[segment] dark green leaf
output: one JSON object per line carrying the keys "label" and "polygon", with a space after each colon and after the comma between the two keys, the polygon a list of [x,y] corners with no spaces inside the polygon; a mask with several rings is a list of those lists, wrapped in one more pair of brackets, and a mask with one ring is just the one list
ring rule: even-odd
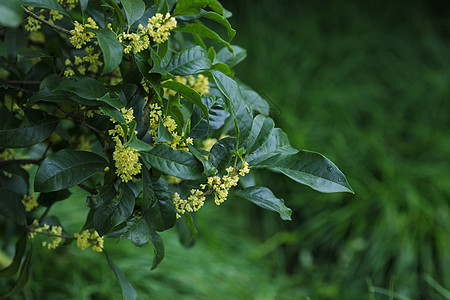
{"label": "dark green leaf", "polygon": [[[118,5],[116,1],[117,0],[109,0],[109,4],[110,2],[118,18],[119,24],[119,28],[121,31],[125,24],[125,19],[123,13],[121,9]],[[113,20],[117,22],[117,19]],[[112,28],[115,30],[115,27]]]}
{"label": "dark green leaf", "polygon": [[122,113],[118,110],[109,106],[101,106],[100,109],[104,115],[106,115],[120,123],[125,123],[125,120]]}
{"label": "dark green leaf", "polygon": [[45,88],[37,92],[32,96],[29,99],[27,105],[29,107],[36,103],[41,101],[46,102],[62,102],[68,99],[70,95],[70,93],[63,91],[53,91],[47,88]]}
{"label": "dark green leaf", "polygon": [[[225,17],[220,14],[213,12],[208,12],[203,15],[203,17],[204,17],[214,21],[220,24],[226,28],[228,34],[228,38],[230,42],[234,37],[236,34],[236,30],[233,29],[228,21]],[[236,46],[232,46],[234,50]],[[239,53],[236,53],[236,57],[238,54]]]}
{"label": "dark green leaf", "polygon": [[150,239],[151,235],[150,227],[143,216],[132,216],[127,222],[127,227],[125,232],[122,237],[131,240],[136,246],[141,247],[147,243]]}
{"label": "dark green leaf", "polygon": [[41,142],[51,135],[55,129],[57,125],[59,120],[51,116],[47,115],[43,119],[38,121],[37,123],[27,127],[0,130],[0,148],[21,148],[30,146],[35,144]]}
{"label": "dark green leaf", "polygon": [[4,1],[0,2],[0,25],[8,27],[17,27],[21,22],[23,18],[23,11],[21,5],[21,1],[19,0],[11,0],[7,1]]}
{"label": "dark green leaf", "polygon": [[102,102],[106,103],[111,106],[117,109],[120,109],[125,107],[126,103],[119,98],[115,97],[111,97],[111,95],[110,93],[108,93],[103,96],[103,97],[96,99]]}
{"label": "dark green leaf", "polygon": [[10,277],[17,273],[20,267],[20,265],[22,261],[23,256],[26,250],[27,239],[27,235],[25,232],[17,241],[15,247],[15,254],[12,263],[7,267],[1,270],[0,271],[0,277]]}
{"label": "dark green leaf", "polygon": [[256,92],[249,87],[241,83],[239,83],[239,85],[242,95],[251,108],[255,111],[265,115],[268,116],[270,111],[270,107],[267,101],[264,99]]}
{"label": "dark green leaf", "polygon": [[298,152],[298,151],[290,145],[287,135],[279,128],[274,128],[271,133],[269,139],[260,147],[247,157],[246,161],[251,165],[257,165],[262,162],[278,154],[294,154]]}
{"label": "dark green leaf", "polygon": [[116,36],[114,32],[109,29],[90,29],[96,33],[98,42],[103,54],[104,63],[104,67],[102,75],[109,73],[116,69],[120,64],[122,60],[123,47],[119,41],[118,41]]}
{"label": "dark green leaf", "polygon": [[133,133],[126,145],[131,147],[139,151],[149,151],[154,147],[137,138],[136,134]]}
{"label": "dark green leaf", "polygon": [[16,29],[7,29],[4,38],[6,50],[9,59],[13,59],[17,56],[18,50],[26,47],[27,45],[27,38],[23,31],[18,28]]}
{"label": "dark green leaf", "polygon": [[232,68],[238,64],[246,58],[247,54],[247,53],[246,49],[240,47],[235,45],[231,45],[234,51],[234,55],[227,49],[229,48],[222,48],[217,54],[216,59],[219,61],[228,65]]}
{"label": "dark green leaf", "polygon": [[192,75],[201,72],[210,68],[211,66],[211,62],[209,59],[208,54],[206,50],[199,46],[195,46],[190,48],[187,48],[179,52],[172,56],[172,58],[166,68],[168,72],[174,75],[178,75],[183,76]]}
{"label": "dark green leaf", "polygon": [[135,62],[141,74],[146,78],[148,78],[151,68],[150,64],[149,63],[149,57],[150,59],[149,51],[145,50],[138,53],[134,54]]}
{"label": "dark green leaf", "polygon": [[314,189],[324,193],[341,192],[348,192],[353,193],[353,191],[349,185],[344,175],[334,164],[321,154],[308,151],[299,151],[298,153],[292,154],[279,154],[268,159],[268,160],[258,163],[257,167],[269,167],[277,170],[289,177],[295,181],[309,186]]}
{"label": "dark green leaf", "polygon": [[26,256],[21,268],[19,277],[14,285],[8,292],[3,295],[0,295],[0,298],[6,298],[15,294],[21,291],[25,286],[28,281],[29,276],[31,268],[32,248],[31,246]]}
{"label": "dark green leaf", "polygon": [[49,207],[55,203],[55,202],[64,200],[70,197],[71,193],[68,189],[64,189],[64,190],[57,191],[46,193],[40,193],[40,194],[37,200],[40,206]]}
{"label": "dark green leaf", "polygon": [[135,202],[135,196],[132,190],[128,186],[127,184],[122,184],[120,190],[119,195],[103,203],[95,211],[93,220],[95,228],[99,234],[103,236],[111,230],[115,226],[125,221],[132,213],[134,208]]}
{"label": "dark green leaf", "polygon": [[67,15],[66,11],[64,9],[57,1],[58,0],[22,0],[22,5],[29,7],[40,8],[45,8],[49,9],[54,10],[65,15]]}
{"label": "dark green leaf", "polygon": [[188,145],[189,151],[202,163],[204,171],[203,170],[203,175],[207,177],[213,176],[217,174],[217,170],[212,163],[208,161],[202,153],[193,146],[189,144]]}
{"label": "dark green leaf", "polygon": [[21,197],[14,192],[9,190],[4,187],[0,187],[0,214],[15,221],[18,225],[25,225],[26,221],[26,214],[25,209],[21,201]]}
{"label": "dark green leaf", "polygon": [[251,131],[247,140],[246,151],[247,149],[247,154],[250,154],[257,149],[267,142],[274,128],[274,123],[272,119],[263,115],[258,115],[254,118],[252,126]]}
{"label": "dark green leaf", "polygon": [[209,115],[208,110],[205,104],[203,104],[200,94],[191,88],[179,82],[173,81],[167,81],[163,83],[162,82],[161,87],[163,87],[168,88],[175,91],[180,92],[183,97],[200,108],[205,115],[207,119],[209,119]]}
{"label": "dark green leaf", "polygon": [[220,140],[216,143],[214,145],[210,151],[210,152],[213,156],[213,163],[216,167],[220,169],[224,169],[228,165],[230,160],[232,156],[232,151],[236,149],[236,138],[232,137],[227,137]]}
{"label": "dark green leaf", "polygon": [[190,241],[192,241],[198,233],[198,231],[195,226],[194,221],[191,215],[187,213],[184,214],[184,219],[187,225],[190,229],[191,230]]}
{"label": "dark green leaf", "polygon": [[189,23],[182,27],[177,27],[172,30],[176,31],[185,32],[193,34],[197,34],[203,37],[211,39],[216,41],[220,43],[225,46],[233,53],[233,49],[229,43],[221,38],[218,34],[209,28],[204,25],[196,23]]}
{"label": "dark green leaf", "polygon": [[278,212],[283,220],[291,220],[292,210],[285,206],[283,199],[277,198],[272,192],[272,191],[265,187],[260,187],[254,186],[241,190],[237,190],[232,192],[233,195],[250,201],[259,206],[266,209],[273,211]]}
{"label": "dark green leaf", "polygon": [[120,268],[116,265],[113,262],[107,253],[104,251],[107,260],[110,267],[113,271],[115,275],[119,282],[123,292],[123,299],[126,300],[133,300],[137,299],[137,294],[135,290],[126,277],[126,276]]}
{"label": "dark green leaf", "polygon": [[171,142],[173,141],[173,137],[166,127],[164,126],[162,118],[159,118],[158,130],[157,137],[155,143],[166,142]]}
{"label": "dark green leaf", "polygon": [[60,190],[74,186],[82,182],[94,174],[98,171],[102,171],[107,166],[107,162],[100,156],[92,152],[80,151],[65,149],[49,156],[42,162],[36,174],[34,186],[36,191],[44,192],[48,192]]}
{"label": "dark green leaf", "polygon": [[170,146],[164,145],[157,145],[150,151],[141,153],[144,162],[148,168],[153,167],[164,173],[180,178],[190,180],[200,179],[202,174],[202,169],[199,163],[191,153],[185,151],[172,149]]}
{"label": "dark green leaf", "polygon": [[152,270],[156,268],[163,259],[164,257],[165,251],[163,241],[159,235],[155,232],[152,232],[151,238],[150,242],[151,242],[154,248],[154,257],[151,268]]}
{"label": "dark green leaf", "polygon": [[21,62],[38,58],[52,57],[51,56],[41,51],[36,50],[28,48],[22,48],[18,50],[17,54],[17,58],[18,62]]}
{"label": "dark green leaf", "polygon": [[203,95],[202,100],[208,109],[209,115],[209,123],[202,111],[198,107],[194,107],[193,113],[191,117],[191,129],[189,135],[194,138],[201,137],[205,136],[218,129],[224,125],[226,120],[229,116],[229,113],[223,108],[224,104],[222,99],[218,97]]}
{"label": "dark green leaf", "polygon": [[217,86],[221,92],[229,102],[228,104],[232,113],[232,115],[235,121],[235,125],[239,144],[242,144],[248,136],[250,132],[253,118],[252,111],[250,107],[242,96],[239,88],[237,84],[234,80],[220,72],[213,70],[209,71],[212,75]]}
{"label": "dark green leaf", "polygon": [[81,77],[73,76],[66,79],[61,82],[54,90],[59,90],[71,92],[77,95],[82,98],[91,100],[95,100],[103,97],[107,92],[107,91],[103,84],[99,81],[93,78],[89,77]]}
{"label": "dark green leaf", "polygon": [[141,0],[120,0],[123,6],[128,23],[128,29],[134,23],[142,17],[145,11],[145,3]]}
{"label": "dark green leaf", "polygon": [[222,15],[223,15],[224,11],[223,7],[222,6],[219,1],[215,0],[180,0],[177,4],[174,11],[173,16],[180,15],[191,15],[196,14],[200,12],[201,8],[208,6],[216,12]]}
{"label": "dark green leaf", "polygon": [[163,231],[173,227],[176,221],[176,214],[172,198],[165,185],[158,179],[150,176],[149,170],[145,168],[143,171],[143,216],[146,220],[153,232],[154,231]]}

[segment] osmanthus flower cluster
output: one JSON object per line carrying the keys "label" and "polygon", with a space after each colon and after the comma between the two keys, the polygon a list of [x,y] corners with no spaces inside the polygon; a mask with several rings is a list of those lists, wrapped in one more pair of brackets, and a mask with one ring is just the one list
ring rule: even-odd
{"label": "osmanthus flower cluster", "polygon": [[[163,239],[157,234],[178,225],[185,227],[183,241],[189,241],[195,237],[194,219],[197,211],[209,201],[219,205],[226,200],[242,199],[278,213],[283,220],[290,220],[291,210],[262,183],[254,183],[253,173],[262,168],[273,170],[321,192],[352,192],[342,172],[330,161],[318,153],[298,150],[290,145],[287,135],[271,119],[269,104],[256,92],[236,78],[234,68],[246,55],[245,50],[231,43],[236,33],[228,20],[231,15],[218,1],[186,0],[171,1],[155,0],[80,1],[76,0],[10,0],[7,10],[0,10],[0,58],[0,190],[2,226],[9,227],[4,231],[7,242],[17,240],[15,262],[8,272],[10,278],[19,272],[17,285],[23,285],[30,267],[33,243],[38,235],[43,246],[50,249],[63,248],[76,241],[78,248],[104,252],[103,237],[131,240],[137,246],[150,245],[156,252],[152,266],[156,267],[164,256]],[[54,216],[53,204],[63,206],[70,201],[89,208],[84,226],[73,235],[66,233],[64,226],[67,219],[73,216],[71,210]],[[135,299],[134,291],[120,273],[126,299]],[[85,199],[78,199],[73,192],[82,188],[90,195]],[[9,297],[19,289],[13,286],[9,292],[0,291],[0,297]],[[116,274],[118,269],[106,254],[108,263]],[[211,22],[223,27],[224,31],[216,32]]]}

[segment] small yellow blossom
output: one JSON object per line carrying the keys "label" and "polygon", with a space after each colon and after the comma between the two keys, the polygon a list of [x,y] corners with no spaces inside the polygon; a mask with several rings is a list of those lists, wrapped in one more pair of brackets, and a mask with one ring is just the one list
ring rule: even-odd
{"label": "small yellow blossom", "polygon": [[169,14],[168,12],[164,17],[161,13],[157,13],[156,15],[149,19],[147,27],[147,32],[153,39],[156,43],[162,43],[168,40],[169,35],[171,30],[176,27],[177,23],[176,19]]}
{"label": "small yellow blossom", "polygon": [[77,3],[78,3],[78,0],[57,0],[59,4],[60,4],[64,7],[69,7],[67,8],[71,9],[75,8]]}
{"label": "small yellow blossom", "polygon": [[0,161],[12,160],[14,157],[15,153],[13,149],[12,149],[6,148],[8,149],[4,149],[2,153],[0,155]]}
{"label": "small yellow blossom", "polygon": [[128,146],[123,145],[119,139],[116,143],[115,150],[113,154],[113,158],[115,162],[116,169],[116,173],[125,183],[132,179],[132,176],[140,173],[142,164],[138,162],[140,155],[138,151]]}
{"label": "small yellow blossom", "polygon": [[[38,31],[41,27],[41,22],[32,17],[28,17],[27,20],[27,24],[25,25],[25,29],[30,32],[34,32]],[[42,17],[41,15],[40,17]]]}
{"label": "small yellow blossom", "polygon": [[69,40],[75,48],[80,49],[96,35],[92,32],[88,32],[86,29],[87,27],[97,29],[99,28],[95,22],[90,16],[84,26],[76,21],[74,23],[75,28],[69,32],[72,36]]}
{"label": "small yellow blossom", "polygon": [[103,252],[103,243],[104,245],[103,237],[100,237],[97,231],[92,232],[92,234],[89,230],[85,230],[80,233],[73,234],[75,235],[74,236],[77,240],[77,247],[84,251],[86,249],[92,246],[92,250],[99,252]]}
{"label": "small yellow blossom", "polygon": [[78,150],[87,151],[91,151],[92,149],[89,140],[83,135],[79,137],[78,142],[76,149]]}
{"label": "small yellow blossom", "polygon": [[201,74],[199,74],[196,79],[193,75],[189,76],[189,86],[196,91],[201,95],[205,94],[209,94],[209,88],[210,90],[208,77],[205,76]]}
{"label": "small yellow blossom", "polygon": [[49,21],[54,21],[63,19],[63,15],[58,12],[54,10],[50,10],[50,16],[51,20]]}
{"label": "small yellow blossom", "polygon": [[50,249],[55,249],[61,244],[62,240],[62,227],[60,226],[51,226],[47,224],[45,224],[42,226],[39,225],[37,220],[34,220],[31,226],[32,230],[34,230],[29,233],[30,237],[30,238],[34,238],[37,234],[41,233],[45,233],[46,236],[49,236],[49,240],[45,241],[42,242],[42,246],[47,248]]}
{"label": "small yellow blossom", "polygon": [[184,214],[186,211],[189,212],[194,212],[199,210],[204,204],[204,202],[206,198],[203,191],[197,189],[193,189],[190,191],[191,195],[187,198],[189,199],[185,200],[181,199],[179,194],[178,193],[174,193],[173,201],[177,212],[177,218],[179,218],[180,214]]}
{"label": "small yellow blossom", "polygon": [[25,207],[26,212],[29,212],[33,210],[37,207],[38,207],[37,197],[33,194],[29,195],[24,195],[22,199],[22,202]]}

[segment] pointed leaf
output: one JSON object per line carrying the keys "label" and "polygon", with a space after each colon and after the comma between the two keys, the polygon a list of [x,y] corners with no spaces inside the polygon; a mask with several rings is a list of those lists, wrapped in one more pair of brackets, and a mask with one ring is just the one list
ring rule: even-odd
{"label": "pointed leaf", "polygon": [[242,61],[247,57],[247,53],[246,49],[240,47],[235,45],[231,45],[234,51],[234,54],[229,51],[226,47],[222,48],[217,54],[216,59],[219,61],[228,65],[232,68],[238,64]]}
{"label": "pointed leaf", "polygon": [[82,98],[91,100],[95,100],[104,96],[107,92],[107,91],[103,84],[99,81],[93,78],[89,77],[83,77],[73,76],[66,79],[61,82],[54,90],[59,90],[71,92],[77,95]]}
{"label": "pointed leaf", "polygon": [[[231,41],[234,37],[236,34],[236,30],[234,30],[228,20],[223,16],[217,13],[213,12],[208,12],[203,15],[203,17],[204,17],[214,21],[220,24],[226,28],[228,35],[229,41]],[[232,45],[233,49],[235,48]],[[236,52],[236,56],[238,55]]]}
{"label": "pointed leaf", "polygon": [[57,11],[58,12],[67,16],[68,16],[66,12],[62,6],[56,1],[58,0],[23,0],[21,5],[28,7],[41,8],[45,8]]}
{"label": "pointed leaf", "polygon": [[239,84],[239,85],[242,95],[246,101],[251,107],[253,110],[262,114],[268,116],[270,111],[270,107],[267,101],[264,99],[256,92],[249,87],[244,84],[240,83]]}
{"label": "pointed leaf", "polygon": [[273,194],[271,190],[265,187],[260,187],[254,186],[241,190],[237,190],[232,192],[232,194],[238,197],[248,200],[261,207],[273,211],[278,212],[283,220],[291,220],[292,210],[285,206],[283,199],[278,198]]}
{"label": "pointed leaf", "polygon": [[190,180],[195,180],[201,178],[202,170],[199,163],[191,153],[185,151],[172,149],[170,146],[164,145],[157,145],[150,151],[141,153],[144,162],[148,168],[153,167],[164,173],[180,178]]}
{"label": "pointed leaf", "polygon": [[92,152],[80,151],[65,149],[49,156],[42,162],[36,174],[34,186],[36,191],[44,192],[48,192],[60,190],[74,186],[82,182],[97,172],[103,170],[107,166],[107,162],[100,156]]}
{"label": "pointed leaf", "polygon": [[151,238],[151,242],[154,248],[154,257],[151,268],[152,270],[156,268],[163,259],[164,257],[165,251],[163,241],[161,237],[155,232],[152,232]]}
{"label": "pointed leaf", "polygon": [[91,31],[96,33],[97,39],[101,50],[103,54],[104,66],[103,70],[102,75],[109,73],[116,69],[120,64],[122,60],[123,48],[122,44],[118,40],[114,32],[109,29],[88,29]]}
{"label": "pointed leaf", "polygon": [[224,14],[224,10],[222,6],[219,1],[215,0],[180,0],[177,4],[174,11],[173,15],[192,15],[196,14],[200,12],[201,8],[208,6],[216,12],[222,15]]}
{"label": "pointed leaf", "polygon": [[26,256],[21,268],[19,277],[18,278],[13,287],[6,293],[4,295],[0,295],[0,298],[6,298],[15,294],[21,291],[25,286],[28,281],[29,276],[31,268],[32,248],[32,244]]}
{"label": "pointed leaf", "polygon": [[150,227],[143,216],[132,216],[127,222],[127,227],[126,232],[122,235],[123,238],[131,240],[136,246],[141,247],[147,243],[150,239],[151,234]]}
{"label": "pointed leaf", "polygon": [[199,46],[195,46],[193,47],[187,48],[173,55],[169,63],[166,68],[168,72],[174,75],[186,76],[196,74],[205,70],[209,69],[211,66],[211,62],[209,59],[208,54],[206,50]]}
{"label": "pointed leaf", "polygon": [[223,100],[220,98],[214,96],[202,95],[202,101],[208,109],[209,122],[203,113],[198,107],[194,107],[194,109],[191,118],[191,129],[188,136],[195,138],[205,136],[218,129],[224,125],[226,120],[230,114],[225,110]]}
{"label": "pointed leaf", "polygon": [[25,232],[17,241],[15,247],[15,254],[12,263],[7,267],[1,270],[0,271],[0,277],[10,277],[17,273],[20,267],[21,261],[22,263],[23,256],[26,250],[27,239],[27,235]]}
{"label": "pointed leaf", "polygon": [[218,171],[217,170],[211,162],[210,163],[206,157],[198,150],[193,146],[189,144],[188,145],[189,151],[202,163],[204,171],[203,170],[203,175],[207,177],[213,176],[217,174]]}
{"label": "pointed leaf", "polygon": [[166,142],[171,142],[173,141],[173,137],[166,127],[164,126],[162,118],[159,118],[158,130],[157,137],[155,143]]}
{"label": "pointed leaf", "polygon": [[141,0],[120,0],[123,6],[128,23],[128,28],[138,20],[142,17],[145,11],[145,3]]}
{"label": "pointed leaf", "polygon": [[26,214],[25,209],[21,201],[21,197],[16,193],[4,187],[0,187],[0,215],[8,218],[14,220],[17,224],[22,225],[26,225]]}
{"label": "pointed leaf", "polygon": [[64,189],[64,190],[57,191],[46,193],[40,193],[40,194],[37,200],[40,206],[49,207],[53,205],[55,202],[64,200],[70,197],[71,193],[68,189]]}
{"label": "pointed leaf", "polygon": [[213,163],[216,167],[220,169],[224,169],[229,163],[229,161],[233,155],[232,150],[233,152],[236,148],[236,138],[232,137],[227,137],[220,140],[215,144],[214,145],[210,151],[214,159],[213,158]]}
{"label": "pointed leaf", "polygon": [[107,260],[110,267],[113,271],[121,287],[123,294],[123,299],[126,300],[133,300],[137,299],[137,294],[135,290],[131,284],[128,280],[126,276],[120,268],[116,265],[114,263],[106,252],[104,251]]}
{"label": "pointed leaf", "polygon": [[257,115],[254,119],[249,137],[248,137],[246,149],[248,154],[250,154],[257,149],[267,142],[274,128],[274,123],[272,119],[263,115]]}
{"label": "pointed leaf", "polygon": [[196,23],[189,23],[182,27],[177,27],[172,30],[174,31],[185,32],[193,34],[197,34],[201,36],[202,37],[208,38],[216,41],[227,47],[232,54],[234,51],[230,44],[226,41],[221,38],[218,34],[209,28],[204,25]]}

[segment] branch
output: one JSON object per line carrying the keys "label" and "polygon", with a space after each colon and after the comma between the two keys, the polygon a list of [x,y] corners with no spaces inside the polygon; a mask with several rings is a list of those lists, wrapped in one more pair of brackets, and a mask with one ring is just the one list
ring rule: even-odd
{"label": "branch", "polygon": [[34,164],[38,165],[42,162],[45,157],[45,156],[39,159],[21,159],[9,160],[0,162],[0,168],[2,168],[9,165],[16,164],[22,165],[27,164]]}
{"label": "branch", "polygon": [[63,28],[53,24],[35,14],[26,8],[24,7],[22,7],[26,13],[27,14],[33,18],[51,27],[56,30],[64,33],[68,35],[71,35],[69,30]]}
{"label": "branch", "polygon": [[96,190],[85,185],[81,183],[79,184],[78,185],[78,186],[88,192],[93,195],[97,194],[97,191]]}

